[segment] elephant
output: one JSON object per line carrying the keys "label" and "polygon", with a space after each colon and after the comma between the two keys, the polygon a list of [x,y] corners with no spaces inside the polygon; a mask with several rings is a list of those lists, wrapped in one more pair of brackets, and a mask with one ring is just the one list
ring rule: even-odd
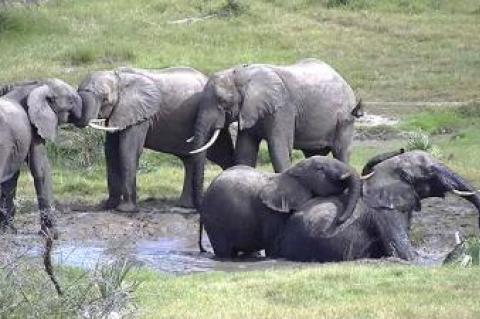
{"label": "elephant", "polygon": [[[473,187],[443,164],[424,151],[412,151],[406,152],[402,150],[377,156],[369,161],[362,172],[362,191],[353,215],[341,225],[335,224],[335,219],[345,211],[344,194],[310,200],[296,209],[291,209],[288,214],[281,214],[276,210],[259,209],[259,198],[270,190],[263,181],[259,182],[259,173],[255,171],[250,172],[250,176],[257,176],[255,182],[248,177],[238,180],[232,179],[233,172],[239,173],[240,169],[225,172],[210,186],[205,195],[205,203],[201,214],[208,235],[211,240],[215,254],[222,257],[234,257],[237,251],[249,252],[267,247],[266,256],[273,258],[283,258],[295,261],[309,261],[326,262],[352,260],[362,258],[377,258],[393,256],[408,260],[415,259],[415,254],[409,239],[409,234],[412,212],[421,210],[421,200],[430,197],[443,197],[447,192],[451,192],[471,202],[480,213],[480,197]],[[260,234],[268,234],[268,243],[262,242]]]}
{"label": "elephant", "polygon": [[[290,165],[291,152],[293,148],[302,150],[305,156],[326,155],[331,151],[334,157],[346,163],[353,134],[354,119],[364,115],[361,101],[357,102],[353,90],[347,83],[331,66],[317,59],[304,59],[295,64],[282,66],[265,64],[239,65],[213,74],[209,79],[205,87],[196,118],[194,140],[195,149],[191,153],[200,153],[209,148],[220,134],[233,122],[238,122],[238,133],[236,141],[234,159],[235,164],[255,167],[260,143],[263,138],[267,141],[270,158],[275,172],[284,172]],[[204,165],[199,162],[194,172],[195,176],[194,184],[195,192],[200,205],[203,188]]]}
{"label": "elephant", "polygon": [[0,87],[0,188],[1,192],[0,201],[0,227],[4,230],[15,230],[12,223],[15,212],[14,200],[16,195],[16,189],[22,163],[27,162],[34,181],[41,216],[42,228],[45,232],[50,229],[54,229],[53,221],[50,214],[54,209],[51,171],[45,145],[47,140],[54,141],[59,125],[67,122],[74,123],[79,122],[82,111],[82,101],[74,88],[59,79],[52,78],[41,80],[20,82]]}
{"label": "elephant", "polygon": [[331,196],[339,196],[346,193],[344,197],[345,209],[342,215],[338,214],[332,223],[336,226],[348,220],[354,209],[360,195],[361,181],[355,170],[339,160],[322,156],[314,156],[300,162],[281,173],[270,173],[258,171],[248,166],[240,165],[227,169],[216,178],[207,189],[200,211],[200,218],[204,226],[216,255],[225,258],[235,257],[240,253],[253,253],[265,249],[267,256],[275,255],[277,237],[294,211],[301,209],[305,205],[313,201]]}
{"label": "elephant", "polygon": [[185,173],[182,193],[178,205],[185,207],[193,207],[193,170],[196,162],[206,157],[223,168],[233,165],[233,146],[230,132],[226,129],[206,155],[199,154],[195,155],[189,154],[193,145],[186,140],[193,135],[193,126],[203,89],[207,81],[207,77],[195,69],[179,67],[156,70],[148,70],[123,67],[108,71],[97,71],[86,76],[77,89],[83,101],[83,110],[81,122],[82,127],[89,126],[106,131],[105,151],[108,187],[108,198],[100,204],[103,209],[115,209],[122,212],[137,212],[136,173],[139,159],[144,147],[156,151],[172,154],[181,159],[184,165]]}

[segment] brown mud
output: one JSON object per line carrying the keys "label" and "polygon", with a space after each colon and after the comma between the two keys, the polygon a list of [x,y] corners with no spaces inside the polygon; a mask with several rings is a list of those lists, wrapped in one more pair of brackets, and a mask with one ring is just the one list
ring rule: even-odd
{"label": "brown mud", "polygon": [[[112,260],[124,254],[137,263],[163,272],[179,274],[208,271],[237,271],[259,269],[265,269],[307,265],[279,260],[270,260],[263,258],[251,258],[233,262],[215,259],[211,253],[199,253],[197,245],[198,233],[198,215],[193,211],[171,206],[168,202],[152,200],[140,202],[140,212],[127,214],[110,211],[97,211],[88,206],[76,205],[63,205],[56,216],[60,239],[55,242],[54,259],[56,263],[84,267],[93,267],[97,264]],[[412,263],[427,266],[440,264],[445,256],[455,245],[454,232],[459,231],[462,236],[478,234],[478,215],[472,205],[464,200],[451,196],[444,199],[429,199],[422,202],[422,212],[414,213],[411,234],[411,238],[418,254],[417,259]],[[17,246],[30,247],[33,255],[40,255],[41,239],[37,234],[39,229],[38,217],[35,213],[18,214],[15,224],[18,230],[17,235],[8,236]],[[208,239],[204,238],[204,245],[211,251]],[[387,261],[375,261],[375,263],[384,263]],[[394,259],[386,262],[399,262]]]}

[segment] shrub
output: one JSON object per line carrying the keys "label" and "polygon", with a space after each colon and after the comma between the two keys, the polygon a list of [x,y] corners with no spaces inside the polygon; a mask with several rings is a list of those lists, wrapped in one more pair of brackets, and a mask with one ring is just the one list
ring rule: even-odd
{"label": "shrub", "polygon": [[433,156],[437,158],[441,158],[442,154],[441,150],[438,146],[433,144],[429,135],[425,132],[420,129],[416,130],[418,131],[411,132],[410,131],[406,149],[409,151],[414,150],[422,150],[428,152]]}
{"label": "shrub", "polygon": [[3,241],[0,245],[0,293],[0,318],[103,318],[117,315],[117,317],[131,315],[135,308],[135,304],[131,294],[138,288],[139,282],[126,279],[133,269],[132,263],[124,258],[120,258],[109,264],[104,265],[98,264],[93,270],[83,270],[68,268],[59,268],[56,272],[63,292],[61,296],[57,295],[52,284],[39,263],[30,257],[28,251],[19,251],[18,247],[10,247],[8,241]]}

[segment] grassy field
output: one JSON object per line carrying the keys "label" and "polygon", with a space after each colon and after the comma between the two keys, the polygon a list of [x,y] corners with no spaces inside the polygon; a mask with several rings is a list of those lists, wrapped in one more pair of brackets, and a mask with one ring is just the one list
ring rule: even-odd
{"label": "grassy field", "polygon": [[333,0],[296,0],[290,1],[268,0],[236,1],[245,4],[233,16],[214,18],[192,24],[172,24],[168,21],[190,17],[201,17],[212,13],[225,13],[230,8],[225,0],[163,0],[159,1],[143,0],[136,1],[120,0],[88,1],[51,0],[40,6],[33,6],[28,9],[3,10],[0,14],[0,47],[1,55],[0,82],[36,77],[57,76],[76,84],[88,71],[126,65],[149,68],[158,68],[175,65],[189,65],[208,73],[240,63],[262,62],[273,63],[291,63],[304,57],[317,57],[331,64],[340,71],[364,99],[385,101],[426,100],[469,100],[479,97],[480,39],[480,4],[475,0],[420,0],[412,1],[390,0],[350,0],[348,6],[337,6]]}
{"label": "grassy field", "polygon": [[480,288],[480,270],[476,268],[465,269],[445,267],[432,269],[428,268],[400,266],[372,266],[353,264],[340,264],[287,270],[205,274],[179,277],[161,276],[154,273],[145,273],[139,277],[144,280],[136,294],[141,310],[141,317],[148,318],[395,318],[478,318],[480,314],[480,304],[476,293]]}

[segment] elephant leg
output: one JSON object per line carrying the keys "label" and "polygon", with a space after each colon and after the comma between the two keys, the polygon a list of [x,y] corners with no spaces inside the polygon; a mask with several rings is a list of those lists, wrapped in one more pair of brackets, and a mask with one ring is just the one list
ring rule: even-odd
{"label": "elephant leg", "polygon": [[41,217],[41,228],[44,233],[48,234],[50,229],[55,239],[58,235],[55,228],[55,222],[53,214],[54,209],[53,198],[53,191],[50,165],[44,143],[39,137],[34,137],[31,144],[28,161],[29,167],[34,180],[34,184],[37,195],[37,199]]}
{"label": "elephant leg", "polygon": [[120,203],[122,194],[121,181],[120,171],[119,140],[119,133],[107,133],[104,148],[105,155],[106,161],[108,192],[108,196],[107,200],[103,201],[99,206],[103,209],[113,209],[117,207]]}
{"label": "elephant leg", "polygon": [[194,208],[193,193],[193,176],[195,164],[196,157],[188,156],[190,157],[181,157],[184,167],[185,174],[184,175],[184,180],[182,192],[178,204],[179,206],[187,208]]}
{"label": "elephant leg", "polygon": [[18,171],[8,180],[4,182],[0,185],[1,192],[0,203],[0,210],[3,212],[0,216],[0,228],[6,229],[8,228],[14,232],[16,231],[13,225],[13,220],[15,213],[15,209],[14,200],[16,195],[16,191],[17,183],[20,171]]}
{"label": "elephant leg", "polygon": [[395,256],[407,260],[413,260],[415,255],[406,231],[398,222],[402,218],[398,216],[404,213],[402,213],[395,211],[382,212],[372,219],[375,227],[376,232],[384,251],[384,255],[389,256]]}
{"label": "elephant leg", "polygon": [[136,186],[136,173],[138,166],[139,159],[141,155],[149,126],[149,121],[145,121],[137,125],[131,127],[119,133],[119,153],[120,171],[122,182],[122,201],[115,209],[122,212],[133,212],[138,210],[136,204],[137,199]]}
{"label": "elephant leg", "polygon": [[346,123],[342,125],[337,125],[337,129],[335,143],[334,147],[332,149],[332,153],[333,157],[345,163],[348,163],[349,157],[349,150],[352,140],[354,126],[353,128],[353,121],[350,123]]}
{"label": "elephant leg", "polygon": [[260,143],[260,139],[251,135],[245,131],[240,131],[238,134],[235,151],[235,165],[245,165],[253,167],[256,167],[259,148]]}
{"label": "elephant leg", "polygon": [[329,154],[331,150],[330,149],[329,147],[326,147],[316,150],[301,149],[304,155],[306,159],[307,158],[318,155],[325,156]]}

